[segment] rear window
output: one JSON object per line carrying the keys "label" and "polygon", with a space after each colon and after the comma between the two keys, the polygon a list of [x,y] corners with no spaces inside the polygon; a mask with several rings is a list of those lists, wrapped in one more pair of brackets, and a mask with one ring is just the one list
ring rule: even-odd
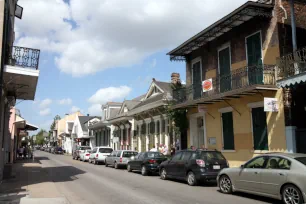
{"label": "rear window", "polygon": [[123,157],[128,158],[134,156],[135,156],[139,153],[137,152],[123,152],[122,158]]}
{"label": "rear window", "polygon": [[306,157],[297,157],[299,158],[295,158],[295,159],[305,165],[306,165]]}
{"label": "rear window", "polygon": [[79,147],[79,151],[80,150],[92,149],[90,147]]}
{"label": "rear window", "polygon": [[205,161],[209,162],[219,160],[226,160],[223,155],[219,152],[201,152],[200,157],[202,159]]}
{"label": "rear window", "polygon": [[87,153],[91,153],[93,151],[90,150],[86,150]]}
{"label": "rear window", "polygon": [[112,153],[113,149],[107,148],[100,148],[99,151],[101,153]]}
{"label": "rear window", "polygon": [[164,157],[164,155],[158,152],[148,152],[147,155],[148,158],[155,158],[160,157]]}

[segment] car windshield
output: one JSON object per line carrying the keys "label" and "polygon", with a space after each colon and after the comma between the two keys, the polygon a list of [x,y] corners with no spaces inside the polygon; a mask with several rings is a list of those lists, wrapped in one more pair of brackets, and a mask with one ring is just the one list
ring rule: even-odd
{"label": "car windshield", "polygon": [[79,147],[79,151],[80,150],[92,149],[90,147]]}
{"label": "car windshield", "polygon": [[123,152],[122,158],[123,157],[128,158],[134,156],[135,156],[139,153],[137,152]]}
{"label": "car windshield", "polygon": [[99,151],[101,153],[111,153],[113,150],[114,149],[108,148],[100,148]]}
{"label": "car windshield", "polygon": [[306,165],[306,157],[297,157],[299,158],[295,158],[295,159],[305,165]]}
{"label": "car windshield", "polygon": [[158,152],[148,152],[147,155],[148,158],[155,158],[160,157],[164,157],[164,155]]}
{"label": "car windshield", "polygon": [[218,160],[225,160],[224,156],[219,152],[205,152],[203,151],[200,156],[201,160],[202,158],[203,160],[208,162]]}

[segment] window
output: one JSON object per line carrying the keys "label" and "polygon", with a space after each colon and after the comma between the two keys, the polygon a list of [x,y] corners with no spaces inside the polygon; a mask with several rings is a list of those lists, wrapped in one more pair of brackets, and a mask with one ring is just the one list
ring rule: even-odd
{"label": "window", "polygon": [[90,147],[80,147],[79,150],[83,150],[92,149]]}
{"label": "window", "polygon": [[116,155],[116,157],[121,157],[121,155],[122,151],[118,151]]}
{"label": "window", "polygon": [[92,151],[92,153],[96,153],[97,152],[97,148],[94,148]]}
{"label": "window", "polygon": [[135,156],[139,153],[135,152],[130,152],[124,151],[122,157],[126,158],[130,158],[131,156]]}
{"label": "window", "polygon": [[181,160],[182,154],[182,152],[178,152],[180,153],[175,154],[172,159],[171,161],[174,162]]}
{"label": "window", "polygon": [[226,113],[222,113],[222,123],[223,141],[223,149],[226,150],[233,150],[235,149],[234,144],[234,137],[233,120],[233,116],[232,112],[228,112]]}
{"label": "window", "polygon": [[188,161],[192,155],[194,153],[192,152],[184,152],[181,158],[181,160],[186,161]]}
{"label": "window", "polygon": [[266,168],[269,169],[290,169],[291,162],[288,160],[283,158],[277,157],[270,157],[267,163]]}
{"label": "window", "polygon": [[155,123],[156,122],[152,121],[150,123],[150,133],[153,134],[155,133]]}
{"label": "window", "polygon": [[267,159],[266,157],[258,157],[254,159],[250,161],[250,162],[245,165],[245,168],[264,168],[265,164],[265,163]]}
{"label": "window", "polygon": [[156,123],[157,129],[157,134],[161,133],[160,132],[160,122],[159,119]]}
{"label": "window", "polygon": [[158,152],[148,152],[146,155],[147,158],[151,158],[164,157],[164,155]]}
{"label": "window", "polygon": [[166,126],[166,122],[164,118],[162,121],[162,125],[161,123],[162,127],[162,128],[161,132],[164,133],[165,133]]}
{"label": "window", "polygon": [[306,157],[297,157],[299,158],[295,158],[295,159],[305,165],[306,165]]}
{"label": "window", "polygon": [[138,158],[139,160],[143,160],[144,158],[144,153],[140,153],[138,156]]}
{"label": "window", "polygon": [[252,118],[253,134],[254,150],[268,150],[268,140],[267,131],[266,114],[263,107],[258,107],[260,108],[252,108]]}
{"label": "window", "polygon": [[141,134],[144,135],[146,134],[146,124],[144,122],[141,126]]}
{"label": "window", "polygon": [[112,153],[113,149],[109,148],[100,148],[99,151],[99,153]]}
{"label": "window", "polygon": [[216,161],[217,161],[224,160],[222,161],[226,160],[223,155],[219,152],[209,151],[202,151],[200,155],[200,158],[209,163]]}

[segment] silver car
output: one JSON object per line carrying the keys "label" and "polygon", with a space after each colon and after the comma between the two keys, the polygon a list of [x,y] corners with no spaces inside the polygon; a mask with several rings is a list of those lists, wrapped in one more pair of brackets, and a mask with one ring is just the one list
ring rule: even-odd
{"label": "silver car", "polygon": [[117,169],[120,167],[126,167],[128,162],[130,161],[132,156],[134,156],[138,154],[138,152],[129,150],[118,150],[120,151],[115,151],[107,157],[106,156],[105,164],[106,168],[108,166],[112,166]]}
{"label": "silver car", "polygon": [[231,194],[229,193],[239,191],[264,196],[282,200],[286,204],[303,204],[306,200],[306,154],[275,153],[271,153],[255,157],[240,167],[238,168],[231,168],[223,169],[219,174],[217,178],[219,188],[222,193]]}

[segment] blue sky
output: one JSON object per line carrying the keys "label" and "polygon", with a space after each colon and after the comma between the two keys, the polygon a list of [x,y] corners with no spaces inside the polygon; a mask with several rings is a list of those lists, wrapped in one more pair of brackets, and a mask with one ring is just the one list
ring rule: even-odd
{"label": "blue sky", "polygon": [[171,72],[177,72],[181,74],[181,79],[185,81],[185,62],[171,62],[166,53],[247,1],[245,0],[235,0],[235,2],[224,0],[209,1],[205,0],[171,0],[165,1],[149,0],[145,1],[139,0],[126,1],[122,0],[92,0],[88,1],[78,0],[63,1],[59,0],[20,0],[19,4],[24,7],[23,20],[16,19],[15,27],[16,35],[15,45],[41,49],[40,63],[39,68],[40,72],[35,101],[21,101],[16,107],[21,110],[22,116],[30,122],[44,129],[49,128],[55,115],[65,116],[63,115],[80,109],[83,114],[100,115],[99,106],[108,101],[120,101],[134,98],[145,93],[148,89],[153,77],[161,81],[170,81]]}

